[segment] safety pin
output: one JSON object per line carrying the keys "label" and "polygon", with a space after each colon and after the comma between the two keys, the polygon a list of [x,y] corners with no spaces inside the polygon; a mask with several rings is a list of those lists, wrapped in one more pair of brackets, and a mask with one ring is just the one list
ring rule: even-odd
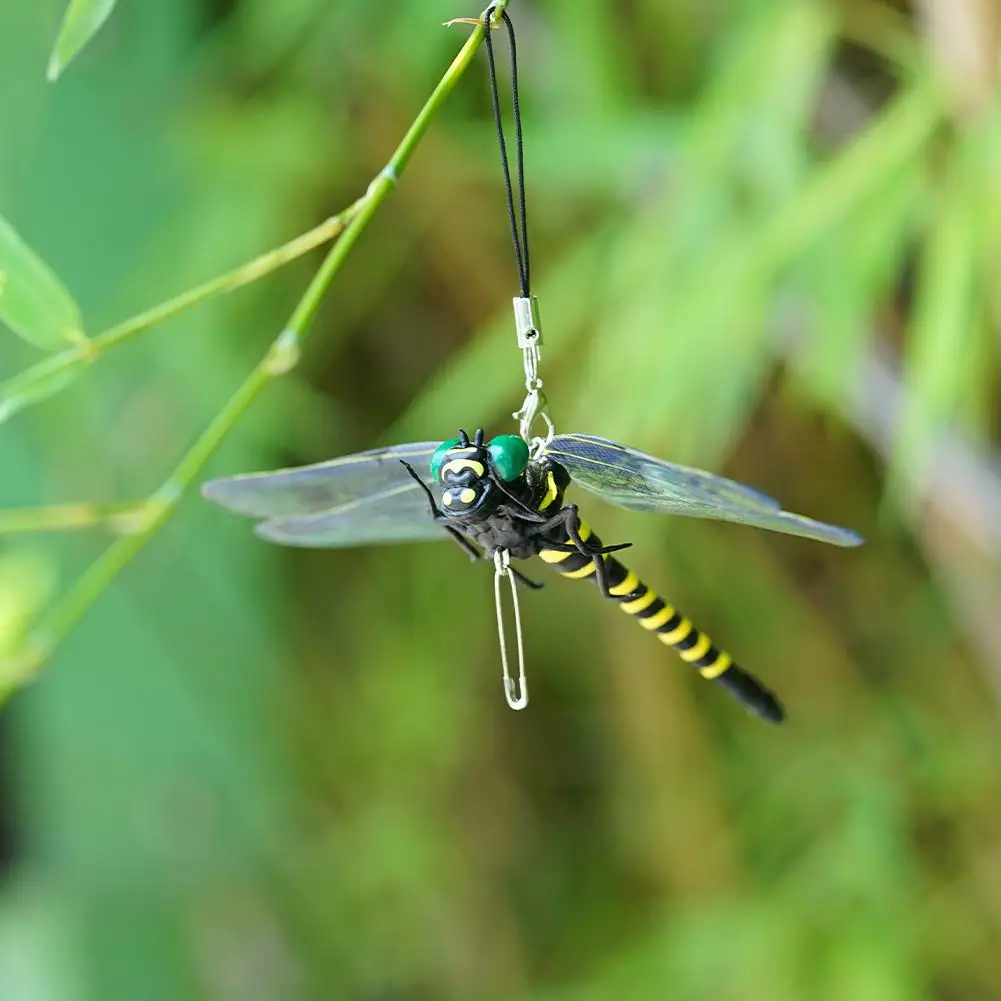
{"label": "safety pin", "polygon": [[[528,696],[523,647],[519,602],[515,577],[510,568],[510,552],[506,549],[498,549],[493,553],[495,566],[494,589],[499,641],[502,661],[502,675],[505,695],[510,709],[521,710],[528,705]],[[517,683],[510,673],[506,643],[503,601],[501,591],[501,581],[504,576],[508,579],[513,607],[514,620],[518,655],[518,677]]]}

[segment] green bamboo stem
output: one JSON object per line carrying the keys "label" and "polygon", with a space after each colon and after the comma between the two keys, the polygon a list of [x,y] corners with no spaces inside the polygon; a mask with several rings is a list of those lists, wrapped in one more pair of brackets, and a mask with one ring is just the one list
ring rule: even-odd
{"label": "green bamboo stem", "polygon": [[[297,363],[301,347],[331,283],[357,239],[391,191],[438,110],[472,60],[483,39],[484,27],[478,24],[433,91],[384,168],[370,184],[365,196],[339,216],[344,228],[294,310],[285,329],[277,337],[266,354],[183,458],[163,486],[136,511],[137,528],[132,534],[115,541],[33,627],[14,656],[0,660],[0,701],[35,677],[84,614],[173,513],[184,494],[224,438],[270,380],[291,370]],[[196,289],[111,330],[90,342],[101,350],[190,305]],[[495,23],[509,0],[498,0],[492,18]],[[205,284],[216,286],[231,275]],[[220,287],[208,294],[227,290]]]}

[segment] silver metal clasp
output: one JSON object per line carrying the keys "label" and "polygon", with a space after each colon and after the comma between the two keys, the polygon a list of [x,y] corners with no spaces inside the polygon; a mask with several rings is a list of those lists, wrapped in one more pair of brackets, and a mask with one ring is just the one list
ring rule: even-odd
{"label": "silver metal clasp", "polygon": [[525,380],[526,396],[521,408],[513,416],[519,423],[520,434],[526,441],[530,441],[532,424],[540,414],[547,424],[547,437],[551,439],[554,429],[547,412],[547,399],[542,390],[543,383],[538,374],[541,353],[540,349],[543,342],[537,296],[514,297],[513,302],[518,348],[522,351]]}
{"label": "silver metal clasp", "polygon": [[[499,642],[502,662],[502,677],[505,696],[508,704],[513,710],[520,710],[526,707],[528,703],[527,679],[526,678],[519,601],[515,577],[510,568],[510,552],[506,549],[499,549],[494,552],[495,573],[494,582],[494,590]],[[516,682],[510,672],[505,631],[504,606],[501,581],[505,576],[508,580],[510,589],[518,656],[518,677]]]}

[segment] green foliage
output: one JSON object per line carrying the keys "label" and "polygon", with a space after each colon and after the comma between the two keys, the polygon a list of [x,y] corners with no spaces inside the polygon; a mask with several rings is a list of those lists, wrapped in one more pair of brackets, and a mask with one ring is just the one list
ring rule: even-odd
{"label": "green foliage", "polygon": [[62,21],[56,41],[48,64],[47,75],[49,80],[55,81],[69,63],[91,40],[105,23],[115,7],[116,0],[70,0]]}
{"label": "green foliage", "polygon": [[[221,997],[718,1001],[1001,996],[993,848],[1001,836],[998,686],[997,363],[1000,132],[988,5],[942,4],[918,21],[877,0],[651,4],[511,3],[519,41],[535,281],[544,332],[542,375],[557,429],[600,434],[754,483],[793,509],[857,528],[870,542],[854,553],[740,528],[586,508],[607,543],[631,540],[634,568],[782,694],[791,718],[779,731],[758,725],[582,585],[558,580],[522,601],[532,705],[512,714],[502,699],[489,572],[449,549],[417,545],[358,552],[282,552],[196,497],[201,478],[313,460],[387,441],[452,437],[459,426],[509,433],[523,378],[508,304],[515,284],[481,58],[435,87],[470,34],[452,0],[397,5],[251,0],[236,5],[125,4],[103,44],[52,89],[41,77],[56,17],[30,4],[10,5],[0,25],[0,74],[19,99],[0,104],[0,203],[80,301],[90,338],[55,278],[18,239],[13,259],[50,290],[3,319],[22,336],[0,340],[0,420],[0,482],[0,687],[22,686],[0,717],[13,793],[0,800],[0,822],[13,817],[16,849],[0,889],[0,997],[117,1000]],[[61,34],[60,68],[98,24],[71,43]],[[382,170],[395,149],[396,189]]]}
{"label": "green foliage", "polygon": [[0,320],[25,340],[41,349],[53,350],[81,340],[83,336],[79,307],[57,278],[38,256],[29,248],[10,224],[0,216]]}

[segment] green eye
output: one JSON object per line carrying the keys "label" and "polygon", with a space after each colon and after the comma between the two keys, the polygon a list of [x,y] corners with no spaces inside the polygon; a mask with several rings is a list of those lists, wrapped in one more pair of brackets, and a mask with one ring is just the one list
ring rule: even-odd
{"label": "green eye", "polygon": [[495,469],[503,481],[512,481],[522,474],[527,466],[529,455],[528,444],[518,435],[502,435],[494,438],[488,443],[487,448]]}
{"label": "green eye", "polygon": [[459,444],[459,439],[452,439],[444,442],[435,450],[430,459],[430,468],[433,478],[437,481],[439,481],[441,469],[446,460],[448,452]]}

